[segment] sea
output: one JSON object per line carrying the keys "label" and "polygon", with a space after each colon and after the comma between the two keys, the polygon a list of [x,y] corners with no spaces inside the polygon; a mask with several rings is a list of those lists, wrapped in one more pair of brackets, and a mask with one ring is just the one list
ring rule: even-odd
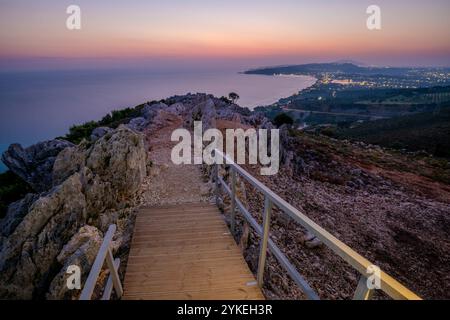
{"label": "sea", "polygon": [[[304,76],[281,76],[249,75],[241,73],[237,70],[165,71],[156,71],[132,68],[126,69],[26,71],[16,71],[0,72],[0,154],[4,152],[11,143],[19,143],[26,147],[35,143],[64,135],[72,125],[100,119],[110,111],[138,105],[144,102],[163,99],[175,95],[200,92],[212,94],[219,97],[226,96],[231,92],[237,92],[240,97],[237,104],[251,109],[272,104],[283,98],[290,96],[314,84],[315,78]],[[4,164],[0,162],[0,172],[7,170]]]}

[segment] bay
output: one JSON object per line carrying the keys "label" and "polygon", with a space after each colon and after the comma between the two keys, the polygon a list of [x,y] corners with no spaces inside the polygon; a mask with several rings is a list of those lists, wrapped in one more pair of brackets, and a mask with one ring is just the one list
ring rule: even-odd
{"label": "bay", "polygon": [[[233,91],[241,95],[238,104],[251,109],[257,106],[268,105],[310,86],[315,82],[314,78],[304,76],[286,77],[241,74],[236,70],[166,71],[168,72],[135,69],[71,70],[0,72],[0,154],[12,143],[20,143],[25,147],[37,142],[64,135],[72,125],[92,120],[98,120],[111,111],[128,107],[132,107],[147,101],[158,100],[172,96],[199,92],[212,94],[216,96],[226,96]],[[0,162],[0,171],[5,171],[5,166]]]}

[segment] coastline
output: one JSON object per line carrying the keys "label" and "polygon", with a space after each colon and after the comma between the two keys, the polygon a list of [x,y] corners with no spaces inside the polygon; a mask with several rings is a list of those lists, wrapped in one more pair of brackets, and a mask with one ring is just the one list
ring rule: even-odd
{"label": "coastline", "polygon": [[273,96],[269,98],[263,99],[256,105],[249,107],[244,104],[240,106],[244,107],[248,107],[252,112],[258,107],[267,107],[277,103],[281,100],[288,99],[313,86],[317,83],[318,79],[312,76],[306,75],[296,75],[294,74],[290,75],[278,74],[270,75],[250,74],[247,75],[254,76],[267,76],[272,78],[285,79],[290,79],[288,80],[297,79],[301,79],[304,81],[303,85],[295,86],[290,86],[285,88],[280,92]]}
{"label": "coastline", "polygon": [[[237,104],[252,110],[258,106],[269,106],[309,87],[315,83],[316,79],[308,76],[284,77],[267,77],[243,74],[236,71],[224,72],[214,71],[192,74],[146,74],[142,72],[135,74],[133,72],[118,74],[114,78],[110,72],[86,71],[44,73],[45,77],[39,78],[39,73],[19,73],[15,75],[10,73],[1,81],[7,84],[0,92],[0,98],[8,108],[0,109],[0,118],[4,119],[0,127],[0,155],[13,143],[19,143],[25,147],[66,134],[71,126],[94,120],[98,120],[113,110],[119,110],[149,101],[190,92],[207,92],[219,97],[233,91],[238,93],[241,97]],[[0,173],[7,171],[6,166],[0,161]],[[11,76],[19,83],[18,87],[11,85]]]}

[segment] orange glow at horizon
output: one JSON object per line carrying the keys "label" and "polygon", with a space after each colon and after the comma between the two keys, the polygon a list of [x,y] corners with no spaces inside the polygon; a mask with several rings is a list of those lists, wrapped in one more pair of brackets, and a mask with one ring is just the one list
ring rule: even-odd
{"label": "orange glow at horizon", "polygon": [[172,3],[159,4],[130,1],[136,4],[127,6],[116,4],[110,7],[79,0],[84,20],[81,31],[69,31],[64,27],[65,13],[63,4],[40,7],[38,3],[29,3],[18,1],[8,3],[0,18],[0,38],[2,45],[0,57],[51,57],[74,58],[119,57],[179,57],[184,58],[225,57],[306,56],[324,55],[348,57],[380,54],[387,55],[415,54],[420,55],[450,55],[450,24],[446,14],[450,4],[440,0],[426,6],[417,1],[401,1],[395,4],[380,0],[383,10],[383,30],[369,32],[365,26],[365,6],[356,1],[337,2],[332,0],[325,3],[321,1],[314,5],[301,1],[286,0],[281,3],[264,1],[249,1],[244,4],[235,0],[219,4],[196,0],[191,3],[176,0]]}

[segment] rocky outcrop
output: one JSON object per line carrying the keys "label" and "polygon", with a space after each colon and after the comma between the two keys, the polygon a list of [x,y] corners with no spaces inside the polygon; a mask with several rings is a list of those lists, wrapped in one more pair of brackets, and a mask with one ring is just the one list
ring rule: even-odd
{"label": "rocky outcrop", "polygon": [[190,109],[188,115],[187,115],[185,124],[186,124],[188,128],[194,128],[194,121],[202,121],[203,131],[213,127],[216,116],[216,108],[214,102],[211,98],[207,98],[206,100],[196,105]]}
{"label": "rocky outcrop", "polygon": [[184,126],[187,128],[193,128],[193,121],[202,121],[204,130],[215,126],[214,121],[216,119],[226,120],[240,122],[244,124],[256,123],[259,125],[264,117],[261,113],[255,118],[251,111],[247,109],[207,94],[198,93],[196,94],[189,94],[181,96],[174,96],[165,100],[169,105],[162,103],[147,105],[143,108],[142,117],[151,121],[150,126],[158,127],[159,118],[162,111],[180,116],[184,119]]}
{"label": "rocky outcrop", "polygon": [[142,117],[136,117],[138,118],[133,118],[127,125],[127,127],[135,131],[139,131],[138,132],[142,131],[148,126],[149,122],[149,121]]}
{"label": "rocky outcrop", "polygon": [[152,121],[153,119],[157,114],[159,110],[163,110],[167,108],[168,107],[166,104],[162,103],[158,103],[154,104],[149,104],[145,105],[142,111],[142,117],[146,119],[148,121]]}
{"label": "rocky outcrop", "polygon": [[81,283],[84,283],[89,273],[103,240],[102,233],[95,227],[87,225],[80,228],[77,232],[63,248],[57,257],[57,261],[63,266],[57,275],[53,279],[50,285],[49,290],[46,296],[47,299],[74,299],[79,291],[68,290],[67,281],[70,274],[67,273],[68,267],[72,265],[80,267],[81,275]]}
{"label": "rocky outcrop", "polygon": [[56,158],[53,166],[52,177],[53,185],[55,186],[60,184],[70,176],[75,173],[79,171],[83,167],[86,160],[86,154],[84,148],[85,146],[81,145],[74,147],[69,147],[60,152]]}
{"label": "rocky outcrop", "polygon": [[111,136],[107,135],[103,137],[95,143],[87,153],[85,166],[82,170],[83,184],[88,204],[88,211],[95,216],[99,213],[111,208],[119,207],[125,204],[127,199],[138,190],[146,174],[147,156],[144,145],[143,137],[122,125]]}
{"label": "rocky outcrop", "polygon": [[41,142],[24,149],[20,144],[13,144],[9,146],[8,150],[3,153],[2,160],[8,168],[24,180],[29,183],[32,188],[38,192],[48,191],[53,185],[52,178],[52,168],[57,155],[66,148],[74,145],[67,141],[56,139],[48,141]]}
{"label": "rocky outcrop", "polygon": [[91,141],[95,142],[95,141],[99,139],[105,135],[113,131],[114,130],[108,127],[96,127],[92,132],[90,137]]}
{"label": "rocky outcrop", "polygon": [[186,107],[183,103],[179,102],[175,103],[166,108],[166,111],[173,114],[180,115],[186,112]]}
{"label": "rocky outcrop", "polygon": [[41,197],[32,204],[29,211],[12,233],[4,242],[0,254],[0,296],[10,298],[31,299],[36,288],[42,288],[48,280],[54,260],[59,253],[63,246],[86,220],[86,199],[82,192],[81,175],[77,173],[70,177],[62,184],[58,186],[47,195]]}
{"label": "rocky outcrop", "polygon": [[[24,198],[16,202],[12,203],[9,207],[6,215],[0,222],[0,239],[7,237],[15,230],[18,225],[29,211],[30,207],[39,197],[38,195],[34,194],[27,194]],[[2,242],[0,240],[0,248]]]}
{"label": "rocky outcrop", "polygon": [[[88,266],[94,253],[83,240],[85,235],[94,232],[86,224],[105,227],[99,218],[126,206],[132,199],[146,175],[147,158],[142,135],[122,126],[100,138],[90,147],[81,145],[65,149],[56,156],[55,164],[51,175],[55,183],[62,182],[39,196],[31,195],[11,206],[6,219],[2,220],[1,229],[2,239],[0,249],[0,297],[28,299],[34,297],[42,297],[50,286],[49,298],[65,298],[67,293],[61,284],[62,279],[61,266],[71,262],[79,262],[83,265]],[[101,242],[98,237],[94,237],[95,243]],[[114,223],[114,218],[107,221]],[[79,235],[73,238],[78,231]]]}

